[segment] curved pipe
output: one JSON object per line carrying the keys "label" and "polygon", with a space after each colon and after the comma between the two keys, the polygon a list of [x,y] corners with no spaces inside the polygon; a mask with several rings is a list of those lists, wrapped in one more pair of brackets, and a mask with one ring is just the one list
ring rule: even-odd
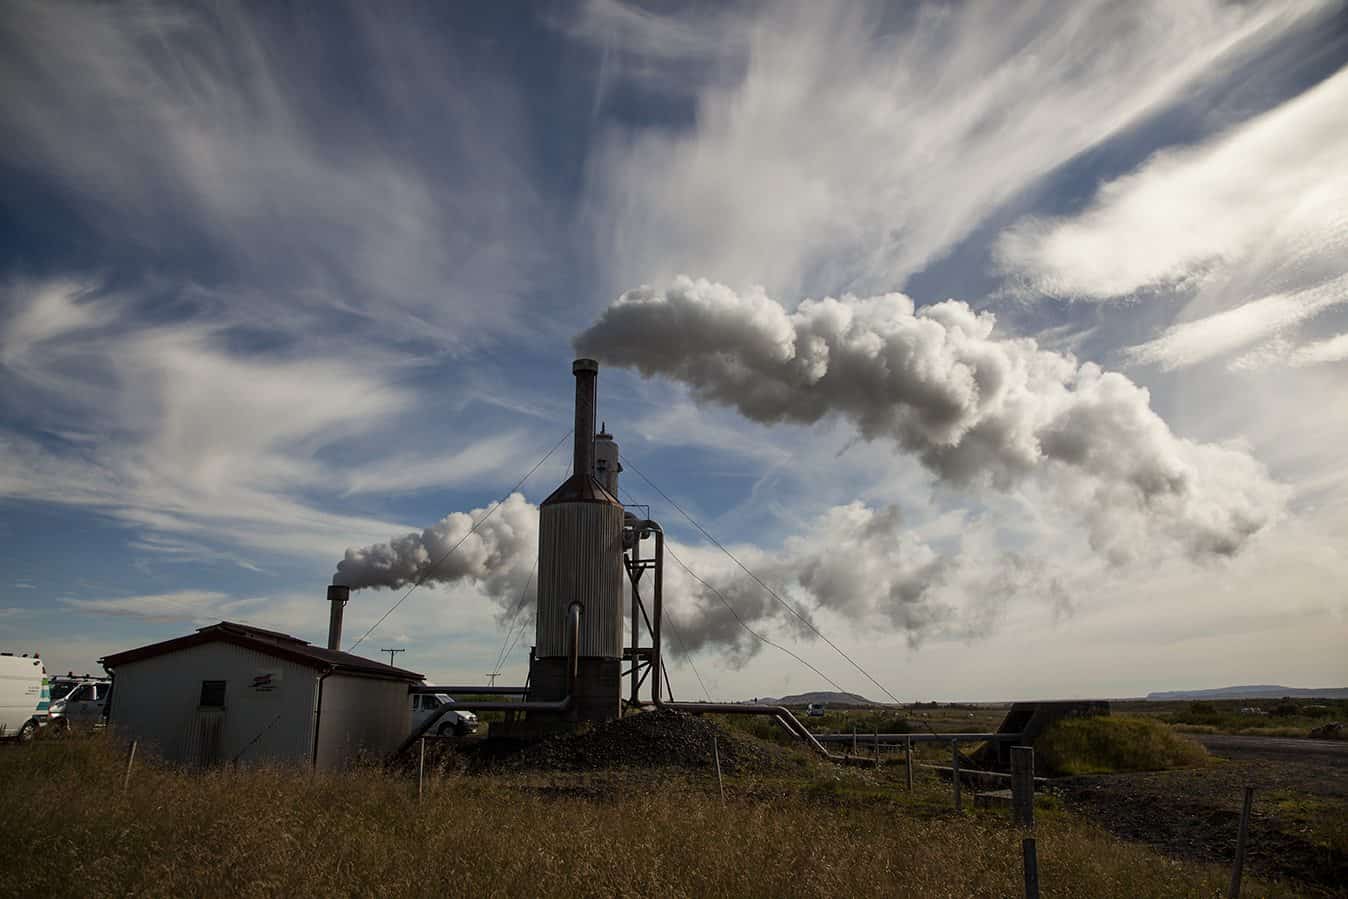
{"label": "curved pipe", "polygon": [[[580,639],[580,623],[583,606],[577,602],[569,607],[569,623],[571,635],[568,663],[568,688],[566,697],[555,701],[530,701],[506,702],[489,700],[456,702],[442,706],[424,722],[412,731],[394,752],[394,756],[401,754],[434,727],[439,720],[451,710],[482,711],[514,711],[560,713],[569,710],[572,704],[575,681],[578,670]],[[510,687],[495,688],[459,687],[444,688],[410,687],[409,693],[428,693],[435,692],[452,693],[456,691],[489,695],[514,695],[520,692],[518,688]]]}

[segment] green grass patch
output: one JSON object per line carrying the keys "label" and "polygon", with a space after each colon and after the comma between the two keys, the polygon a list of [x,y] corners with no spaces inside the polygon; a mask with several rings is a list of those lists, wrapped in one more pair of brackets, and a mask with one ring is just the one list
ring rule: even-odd
{"label": "green grass patch", "polygon": [[1063,719],[1051,725],[1035,743],[1036,763],[1054,775],[1074,775],[1128,771],[1145,771],[1206,765],[1209,761],[1208,753],[1200,744],[1176,732],[1158,719],[1140,716],[1112,716],[1108,717]]}

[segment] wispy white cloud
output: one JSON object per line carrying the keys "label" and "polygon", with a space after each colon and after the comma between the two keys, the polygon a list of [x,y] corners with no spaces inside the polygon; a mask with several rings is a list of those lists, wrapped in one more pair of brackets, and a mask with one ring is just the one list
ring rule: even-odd
{"label": "wispy white cloud", "polygon": [[[1021,3],[1010,9],[979,4],[870,8],[855,4],[774,5],[747,26],[747,39],[725,51],[741,56],[738,78],[706,85],[699,93],[693,127],[615,131],[591,168],[592,218],[597,226],[599,254],[614,292],[636,283],[663,283],[680,272],[695,271],[740,289],[757,283],[788,297],[827,289],[890,289],[949,249],[996,208],[1066,161],[1166,105],[1227,54],[1271,41],[1317,7],[1309,3],[1274,8],[1217,3],[1090,3]],[[675,27],[661,18],[651,28]]]}
{"label": "wispy white cloud", "polygon": [[1348,333],[1337,335],[1328,339],[1307,344],[1299,348],[1293,356],[1291,361],[1293,365],[1308,365],[1333,363],[1348,360]]}
{"label": "wispy white cloud", "polygon": [[[1276,336],[1290,333],[1296,326],[1337,305],[1348,303],[1348,274],[1322,285],[1302,291],[1265,297],[1213,315],[1175,325],[1153,340],[1129,349],[1128,356],[1135,362],[1158,365],[1167,370],[1195,364],[1224,356]],[[1281,335],[1271,353],[1256,351],[1259,356],[1288,358],[1277,350],[1288,348],[1288,338]]]}
{"label": "wispy white cloud", "polygon": [[90,4],[24,3],[0,20],[0,81],[23,88],[0,96],[7,162],[60,183],[80,197],[79,212],[111,241],[158,259],[165,247],[205,247],[249,284],[269,289],[249,304],[255,316],[272,317],[278,291],[288,296],[292,311],[371,319],[385,333],[455,344],[508,328],[544,257],[546,212],[532,182],[519,99],[500,78],[489,92],[466,90],[495,59],[468,45],[447,51],[425,22],[348,10],[360,27],[341,65],[359,68],[383,104],[377,117],[319,77],[333,51],[303,37],[317,24],[225,8],[207,11],[140,3],[113,9]]}
{"label": "wispy white cloud", "polygon": [[[1007,270],[1024,278],[1033,290],[1060,296],[1099,300],[1128,296],[1139,291],[1207,282],[1211,291],[1228,297],[1221,307],[1245,300],[1257,287],[1306,286],[1342,273],[1348,250],[1348,130],[1348,72],[1341,72],[1279,107],[1193,148],[1162,151],[1133,173],[1102,186],[1086,211],[1063,219],[1022,221],[999,239],[999,257]],[[1278,300],[1213,325],[1213,329],[1286,316],[1272,311],[1287,304]],[[1264,284],[1250,283],[1256,274]]]}
{"label": "wispy white cloud", "polygon": [[[20,347],[0,361],[10,378],[6,396],[14,421],[44,426],[76,424],[94,433],[72,446],[44,442],[12,428],[1,429],[0,495],[94,508],[154,533],[190,537],[196,542],[222,540],[268,552],[336,557],[347,544],[380,537],[395,523],[332,512],[302,497],[305,490],[330,493],[357,474],[322,460],[324,450],[395,419],[416,401],[411,390],[389,385],[396,373],[376,351],[337,358],[306,354],[303,345],[288,354],[248,354],[231,350],[220,331],[206,324],[148,326],[119,322],[110,330],[46,329],[42,353],[27,352],[35,308],[52,308],[54,297],[71,297],[71,287],[57,286],[7,290],[11,316],[0,324],[0,345]],[[109,321],[96,311],[86,311],[79,322]],[[406,472],[401,483],[413,487],[417,472]],[[98,298],[80,300],[97,308]]]}

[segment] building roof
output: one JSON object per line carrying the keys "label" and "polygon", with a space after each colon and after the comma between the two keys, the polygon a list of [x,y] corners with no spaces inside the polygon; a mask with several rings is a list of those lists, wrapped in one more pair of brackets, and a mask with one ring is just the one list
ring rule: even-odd
{"label": "building roof", "polygon": [[281,658],[317,669],[410,681],[424,680],[423,675],[350,653],[318,647],[298,638],[282,633],[233,622],[222,621],[218,624],[200,628],[195,633],[109,655],[98,661],[109,668],[213,642],[225,642]]}
{"label": "building roof", "polygon": [[611,494],[591,475],[579,473],[571,476],[540,504],[540,508],[561,503],[594,503],[621,506],[620,502]]}

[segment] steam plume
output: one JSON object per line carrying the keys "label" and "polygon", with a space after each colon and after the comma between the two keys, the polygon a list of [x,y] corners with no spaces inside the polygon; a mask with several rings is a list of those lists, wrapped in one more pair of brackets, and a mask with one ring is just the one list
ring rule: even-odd
{"label": "steam plume", "polygon": [[[856,625],[901,629],[913,645],[932,635],[974,637],[988,632],[1004,606],[1021,593],[1053,596],[1061,590],[1034,566],[1013,556],[979,551],[966,545],[950,556],[942,556],[904,527],[897,508],[874,509],[858,502],[832,508],[814,520],[805,535],[789,538],[776,552],[753,546],[734,546],[734,552],[796,612],[792,614],[717,549],[668,543],[674,557],[666,566],[666,613],[674,631],[666,648],[675,656],[707,649],[728,651],[732,662],[743,664],[763,647],[742,625],[779,636],[782,627],[794,638],[813,640],[816,635],[803,623],[825,608]],[[532,616],[535,591],[523,591],[536,558],[538,508],[516,493],[439,565],[431,566],[459,541],[486,510],[452,514],[424,531],[365,548],[347,550],[333,581],[357,588],[403,588],[423,577],[430,583],[472,582],[505,611],[514,613],[523,596],[524,608]]]}
{"label": "steam plume", "polygon": [[995,318],[952,299],[917,310],[905,294],[806,300],[792,313],[758,289],[741,295],[722,285],[680,276],[666,292],[644,287],[623,293],[574,343],[581,353],[652,376],[665,375],[689,385],[698,397],[729,405],[755,421],[812,423],[834,412],[850,419],[866,439],[888,439],[916,456],[939,477],[958,486],[982,481],[1004,489],[1032,474],[1047,474],[1085,514],[1093,546],[1117,561],[1136,556],[1141,543],[1159,535],[1176,542],[1193,556],[1232,555],[1275,514],[1281,495],[1258,462],[1244,452],[1179,438],[1150,407],[1149,392],[1122,375],[1037,346],[1034,340],[993,337]]}
{"label": "steam plume", "polygon": [[401,588],[423,579],[430,583],[473,582],[506,610],[517,604],[531,573],[538,543],[538,509],[518,493],[513,493],[469,536],[472,525],[487,513],[487,508],[451,514],[425,530],[360,549],[347,549],[332,583],[354,588]]}

